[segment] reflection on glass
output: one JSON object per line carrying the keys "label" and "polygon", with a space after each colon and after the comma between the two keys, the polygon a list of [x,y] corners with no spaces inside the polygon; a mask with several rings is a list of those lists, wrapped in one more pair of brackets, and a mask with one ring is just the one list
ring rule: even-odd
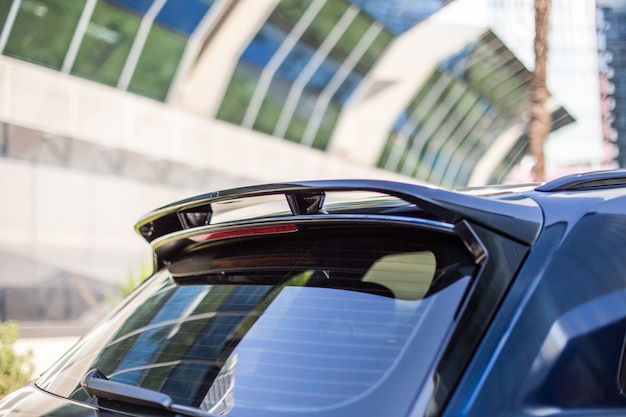
{"label": "reflection on glass", "polygon": [[[203,20],[213,4],[213,0],[165,0],[153,20],[145,14],[157,4],[151,0],[102,0],[88,3],[94,7],[84,8],[87,0],[23,0],[7,40],[3,53],[106,84],[128,90],[158,100],[165,100],[185,49],[187,41]],[[137,65],[129,64],[131,50],[138,37],[139,29],[143,24],[148,34],[145,44],[141,43]],[[6,20],[12,3],[4,0],[0,5],[0,25]],[[120,77],[126,66],[133,71],[126,76]],[[76,30],[81,19],[80,30]]]}
{"label": "reflection on glass", "polygon": [[[244,51],[222,101],[217,117],[233,123],[246,125],[263,132],[320,149],[326,148],[342,108],[368,72],[393,40],[393,35],[346,1],[304,3],[291,0],[281,0],[267,21]],[[305,29],[296,33],[292,31],[309,10],[309,6],[316,9]],[[294,40],[295,42],[276,63],[275,71],[268,64],[276,60],[276,53]],[[272,81],[259,84],[260,74],[264,71],[263,79],[271,77]],[[371,29],[377,25],[374,36]],[[242,109],[246,116],[241,117]]]}
{"label": "reflection on glass", "polygon": [[351,22],[331,52],[332,56],[341,61],[344,61],[350,54],[364,35],[369,27],[373,23],[371,19],[359,13]]}
{"label": "reflection on glass", "polygon": [[168,0],[160,11],[156,17],[155,22],[159,25],[165,27],[171,31],[182,35],[188,37],[195,31],[207,12],[213,4],[215,0]]}
{"label": "reflection on glass", "polygon": [[400,35],[439,10],[452,0],[405,1],[407,0],[349,0],[350,2],[359,6],[368,14],[373,17],[395,35]]}
{"label": "reflection on glass", "polygon": [[152,5],[155,0],[105,0],[108,2],[119,6],[124,9],[141,16],[145,15]]}
{"label": "reflection on glass", "polygon": [[241,111],[249,106],[248,105],[254,93],[255,86],[258,82],[260,75],[260,70],[256,67],[252,67],[241,62],[236,68],[230,81],[219,109],[216,116],[219,119],[238,125],[242,123],[245,111]]}
{"label": "reflection on glass", "polygon": [[[495,139],[517,119],[521,118],[527,105],[529,82],[529,73],[492,32],[488,31],[478,39],[442,61],[420,90],[396,120],[378,162],[379,166],[435,184],[451,188],[465,186],[475,166]],[[510,161],[511,154],[521,152],[515,145],[507,157]],[[508,167],[500,167],[496,170],[501,174],[507,171]]]}
{"label": "reflection on glass", "polygon": [[[80,378],[95,367],[112,381],[166,393],[176,403],[222,413],[232,412],[239,417],[269,415],[277,410],[307,412],[346,407],[348,415],[358,407],[375,407],[392,390],[405,383],[405,372],[410,371],[413,386],[417,387],[429,372],[433,357],[453,322],[453,315],[469,281],[474,264],[464,247],[450,236],[436,237],[397,233],[381,238],[376,232],[344,231],[331,239],[303,232],[287,240],[264,241],[261,246],[247,242],[208,246],[174,263],[147,281],[142,290],[96,332],[89,335],[50,372],[37,382],[39,388],[80,401],[90,401],[79,385]],[[415,393],[399,390],[392,404],[385,402],[385,408],[405,412]]]}
{"label": "reflection on glass", "polygon": [[233,389],[235,385],[235,379],[237,359],[237,354],[230,355],[217,375],[210,388],[199,407],[201,409],[219,415],[224,415],[230,412],[234,405]]}
{"label": "reflection on glass", "polygon": [[[429,280],[416,285],[415,276],[432,277],[435,259],[429,252],[387,257],[371,269],[354,291],[308,287],[320,279],[328,280],[320,271],[307,270],[278,285],[178,285],[171,279],[141,305],[104,349],[91,367],[99,369],[112,380],[168,393],[176,403],[202,406],[209,410],[226,410],[234,407],[264,407],[269,400],[284,407],[329,407],[363,395],[371,386],[376,386],[397,361],[430,302],[421,299],[429,290]],[[280,281],[269,276],[263,280]]]}
{"label": "reflection on glass", "polygon": [[180,35],[158,26],[154,25],[149,34],[127,90],[159,100],[165,100],[170,86],[183,53],[186,45],[186,38]]}
{"label": "reflection on glass", "polygon": [[272,22],[287,32],[291,31],[298,21],[309,7],[314,0],[280,0],[280,1],[269,17],[268,21]]}
{"label": "reflection on glass", "polygon": [[[86,0],[65,1],[61,0],[39,0],[37,1],[23,1],[21,5],[3,53],[14,56],[56,69],[60,69],[82,12]],[[6,4],[11,2],[2,1]]]}
{"label": "reflection on glass", "polygon": [[92,16],[71,72],[74,74],[98,81],[112,86],[116,85],[130,51],[133,40],[138,30],[140,22],[139,16],[124,11],[105,2],[98,2]]}
{"label": "reflection on glass", "polygon": [[272,134],[279,116],[288,92],[288,86],[280,80],[275,79],[271,81],[269,90],[263,100],[252,128],[265,133]]}
{"label": "reflection on glass", "polygon": [[4,27],[5,29],[5,24],[8,17],[12,2],[8,1],[2,1],[4,2],[0,2],[0,32],[1,34]]}
{"label": "reflection on glass", "polygon": [[303,41],[312,45],[320,45],[334,29],[348,8],[348,3],[340,1],[326,2],[311,23],[303,36]]}
{"label": "reflection on glass", "polygon": [[332,132],[339,117],[341,109],[339,105],[332,101],[327,104],[324,110],[323,116],[315,134],[314,138],[310,145],[311,147],[322,150],[325,149],[330,139]]}
{"label": "reflection on glass", "polygon": [[249,65],[261,68],[268,64],[271,58],[277,51],[281,44],[287,36],[287,32],[276,25],[267,24],[262,27],[242,54],[241,60]]}

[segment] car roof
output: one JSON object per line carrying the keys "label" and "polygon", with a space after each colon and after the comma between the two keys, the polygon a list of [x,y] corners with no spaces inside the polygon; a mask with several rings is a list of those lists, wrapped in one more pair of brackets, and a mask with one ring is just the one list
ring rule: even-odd
{"label": "car roof", "polygon": [[626,170],[609,170],[605,171],[596,171],[570,175],[553,180],[537,187],[536,190],[543,192],[570,191],[581,191],[596,190],[611,187],[621,187],[626,186]]}

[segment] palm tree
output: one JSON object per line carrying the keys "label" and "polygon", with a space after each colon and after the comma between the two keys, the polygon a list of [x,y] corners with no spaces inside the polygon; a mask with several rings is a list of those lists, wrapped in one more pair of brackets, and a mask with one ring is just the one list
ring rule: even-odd
{"label": "palm tree", "polygon": [[533,180],[539,182],[545,181],[545,167],[544,144],[550,131],[551,123],[551,116],[546,106],[549,96],[546,83],[546,73],[548,49],[549,14],[551,0],[534,0],[535,18],[535,37],[534,41],[535,63],[532,82],[530,113],[528,130],[529,152],[535,159],[535,164],[532,170]]}

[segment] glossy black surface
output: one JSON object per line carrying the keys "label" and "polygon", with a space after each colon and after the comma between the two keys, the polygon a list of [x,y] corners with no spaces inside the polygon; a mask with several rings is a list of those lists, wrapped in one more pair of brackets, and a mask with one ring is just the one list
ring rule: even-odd
{"label": "glossy black surface", "polygon": [[222,191],[199,196],[180,201],[151,212],[138,222],[136,229],[146,240],[151,241],[168,234],[185,228],[186,223],[180,221],[180,212],[188,212],[197,207],[202,207],[201,213],[210,213],[210,206],[215,203],[269,195],[285,195],[294,215],[306,212],[303,201],[316,195],[314,209],[308,214],[318,214],[323,207],[323,194],[333,192],[372,192],[395,197],[422,209],[439,219],[446,222],[455,223],[462,219],[469,219],[481,224],[486,224],[504,234],[513,236],[525,243],[531,243],[536,237],[541,225],[541,215],[537,206],[530,200],[522,196],[502,200],[493,198],[487,199],[473,195],[457,193],[441,189],[417,185],[375,180],[328,180],[281,184],[272,184]]}

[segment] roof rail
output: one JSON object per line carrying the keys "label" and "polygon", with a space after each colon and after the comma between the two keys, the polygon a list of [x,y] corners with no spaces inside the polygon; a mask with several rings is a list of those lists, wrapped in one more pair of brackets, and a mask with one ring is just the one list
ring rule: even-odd
{"label": "roof rail", "polygon": [[378,193],[398,198],[416,206],[442,221],[454,224],[463,219],[471,220],[528,244],[532,243],[536,237],[542,224],[541,209],[535,204],[516,204],[512,201],[481,197],[435,188],[405,183],[375,180],[324,180],[290,183],[270,184],[232,189],[197,196],[174,203],[150,212],[136,223],[135,230],[149,242],[166,235],[182,230],[210,225],[213,212],[211,204],[237,200],[246,198],[273,195],[284,195],[289,205],[292,215],[324,215],[324,198],[327,192],[341,192],[354,191]]}
{"label": "roof rail", "polygon": [[584,190],[588,190],[605,187],[622,186],[626,186],[626,170],[607,170],[603,171],[597,171],[585,173],[569,175],[548,182],[536,188],[536,191],[546,192]]}

